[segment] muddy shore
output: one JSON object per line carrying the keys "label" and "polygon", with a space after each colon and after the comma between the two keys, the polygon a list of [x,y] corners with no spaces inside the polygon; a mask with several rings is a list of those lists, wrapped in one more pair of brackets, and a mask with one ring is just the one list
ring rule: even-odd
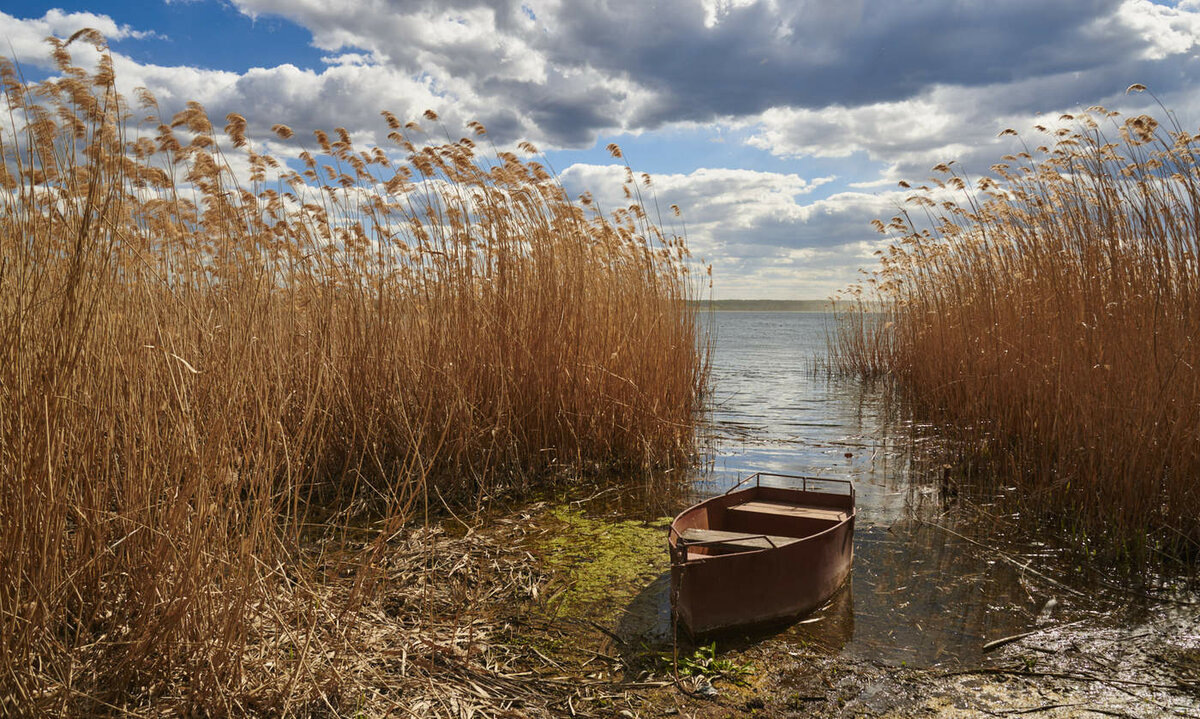
{"label": "muddy shore", "polygon": [[987,652],[975,646],[954,661],[920,662],[875,658],[863,651],[845,652],[849,587],[803,622],[780,630],[698,646],[671,631],[666,595],[665,519],[635,520],[604,514],[599,503],[538,502],[483,520],[455,520],[413,532],[398,543],[385,588],[363,628],[388,648],[385,656],[366,657],[353,680],[360,710],[392,716],[767,717],[983,717],[1006,716],[1063,717],[1200,717],[1200,612],[1191,600],[1165,596],[1122,614],[1110,610],[1051,614]]}

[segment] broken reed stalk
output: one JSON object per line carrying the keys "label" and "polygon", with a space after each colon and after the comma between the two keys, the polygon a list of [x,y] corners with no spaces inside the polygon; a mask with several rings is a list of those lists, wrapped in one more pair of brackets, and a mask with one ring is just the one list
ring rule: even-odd
{"label": "broken reed stalk", "polygon": [[974,186],[946,165],[939,165],[929,184],[915,189],[907,210],[876,228],[896,240],[882,255],[882,269],[865,284],[852,289],[841,332],[831,344],[835,364],[848,375],[892,377],[921,421],[931,420],[950,441],[952,460],[984,477],[1018,489],[1024,516],[1050,519],[1093,550],[1104,546],[1140,561],[1153,555],[1194,556],[1200,537],[1200,334],[1200,169],[1196,166],[1200,137],[1174,126],[1165,129],[1147,115],[1124,119],[1098,106],[1080,117],[1063,116],[1061,129],[1040,128],[1046,144],[1007,157]]}
{"label": "broken reed stalk", "polygon": [[[476,156],[474,140],[420,146],[421,129],[385,113],[393,149],[355,147],[347,131],[316,132],[316,146],[285,166],[249,135],[245,118],[230,113],[223,137],[196,103],[164,121],[152,96],[140,91],[136,110],[116,92],[112,63],[100,34],[85,30],[66,42],[51,39],[58,77],[27,84],[9,62],[0,65],[9,112],[0,135],[0,702],[0,712],[89,713],[148,702],[170,686],[177,701],[223,714],[301,706],[325,696],[331,682],[322,635],[353,621],[355,607],[369,598],[382,543],[436,488],[440,495],[478,503],[505,487],[561,476],[563,468],[622,467],[636,472],[690,463],[701,392],[707,381],[707,345],[689,303],[698,293],[684,239],[660,231],[636,203],[605,216],[573,202],[542,165],[503,151],[492,159]],[[312,520],[366,506],[380,510],[386,531],[365,550],[341,560],[354,588],[335,605],[302,560]],[[286,148],[293,131],[277,124],[273,141]],[[70,56],[78,48],[95,69],[83,70]]]}

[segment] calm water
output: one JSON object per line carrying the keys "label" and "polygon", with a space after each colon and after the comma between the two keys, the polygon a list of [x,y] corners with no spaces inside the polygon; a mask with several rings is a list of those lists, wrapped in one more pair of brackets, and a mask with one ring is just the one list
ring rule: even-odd
{"label": "calm water", "polygon": [[826,329],[832,323],[827,314],[779,312],[768,313],[724,312],[715,314],[713,366],[714,406],[711,431],[714,451],[711,471],[698,480],[697,489],[709,493],[724,491],[741,478],[759,471],[766,471],[853,480],[857,486],[860,522],[892,522],[904,515],[906,505],[907,467],[894,449],[907,435],[907,428],[889,419],[886,398],[880,389],[865,388],[857,381],[830,378],[815,362],[825,355]]}
{"label": "calm water", "polygon": [[[813,368],[815,359],[824,355],[827,314],[728,312],[714,314],[712,467],[695,481],[699,496],[720,493],[756,470],[854,480],[858,510],[852,580],[827,606],[784,632],[783,637],[850,656],[917,665],[978,659],[985,642],[1024,631],[1045,621],[1058,620],[1073,609],[1070,595],[1040,589],[1046,585],[1024,581],[1013,566],[950,532],[970,533],[935,490],[914,480],[910,454],[912,428],[889,412],[887,399],[881,389],[864,388],[859,382],[834,379]],[[669,608],[664,576],[643,594],[642,605],[655,608],[652,634],[667,633]],[[1052,617],[1045,610],[1050,599],[1055,599]]]}

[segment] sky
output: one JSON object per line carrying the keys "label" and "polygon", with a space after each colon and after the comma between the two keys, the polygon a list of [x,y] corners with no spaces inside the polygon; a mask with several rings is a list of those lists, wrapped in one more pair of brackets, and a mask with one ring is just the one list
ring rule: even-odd
{"label": "sky", "polygon": [[[248,117],[251,137],[271,141],[270,126],[282,122],[308,138],[313,129],[347,128],[357,144],[386,146],[385,108],[408,121],[433,108],[451,132],[476,119],[501,148],[525,139],[536,144],[573,194],[588,190],[601,201],[620,198],[623,169],[603,148],[616,141],[635,171],[653,175],[659,206],[680,205],[692,253],[713,265],[715,298],[827,298],[876,267],[874,253],[888,241],[871,229],[870,220],[894,216],[908,194],[897,181],[923,182],[936,164],[953,161],[972,178],[982,176],[1021,140],[997,135],[1010,127],[1035,140],[1034,126],[1097,104],[1127,114],[1174,112],[1183,127],[1195,132],[1200,112],[1200,0],[629,0],[138,0],[134,2],[53,2],[0,0],[0,51],[15,59],[31,78],[51,72],[45,36],[66,37],[83,26],[98,29],[109,39],[121,88],[148,87],[168,112],[198,100],[215,119],[236,111]],[[269,149],[281,157],[300,148],[276,143]],[[1125,94],[1134,82],[1147,85],[1152,93]]]}

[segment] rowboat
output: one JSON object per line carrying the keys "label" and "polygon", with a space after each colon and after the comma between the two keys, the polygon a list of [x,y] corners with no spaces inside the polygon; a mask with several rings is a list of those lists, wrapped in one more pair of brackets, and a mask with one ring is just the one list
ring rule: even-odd
{"label": "rowboat", "polygon": [[[738,628],[779,623],[800,617],[822,605],[844,582],[852,566],[855,492],[851,481],[761,473],[750,475],[724,494],[705,500],[683,511],[673,520],[667,536],[671,560],[671,598],[675,619],[695,637]],[[763,478],[784,479],[792,486],[763,485]]]}

